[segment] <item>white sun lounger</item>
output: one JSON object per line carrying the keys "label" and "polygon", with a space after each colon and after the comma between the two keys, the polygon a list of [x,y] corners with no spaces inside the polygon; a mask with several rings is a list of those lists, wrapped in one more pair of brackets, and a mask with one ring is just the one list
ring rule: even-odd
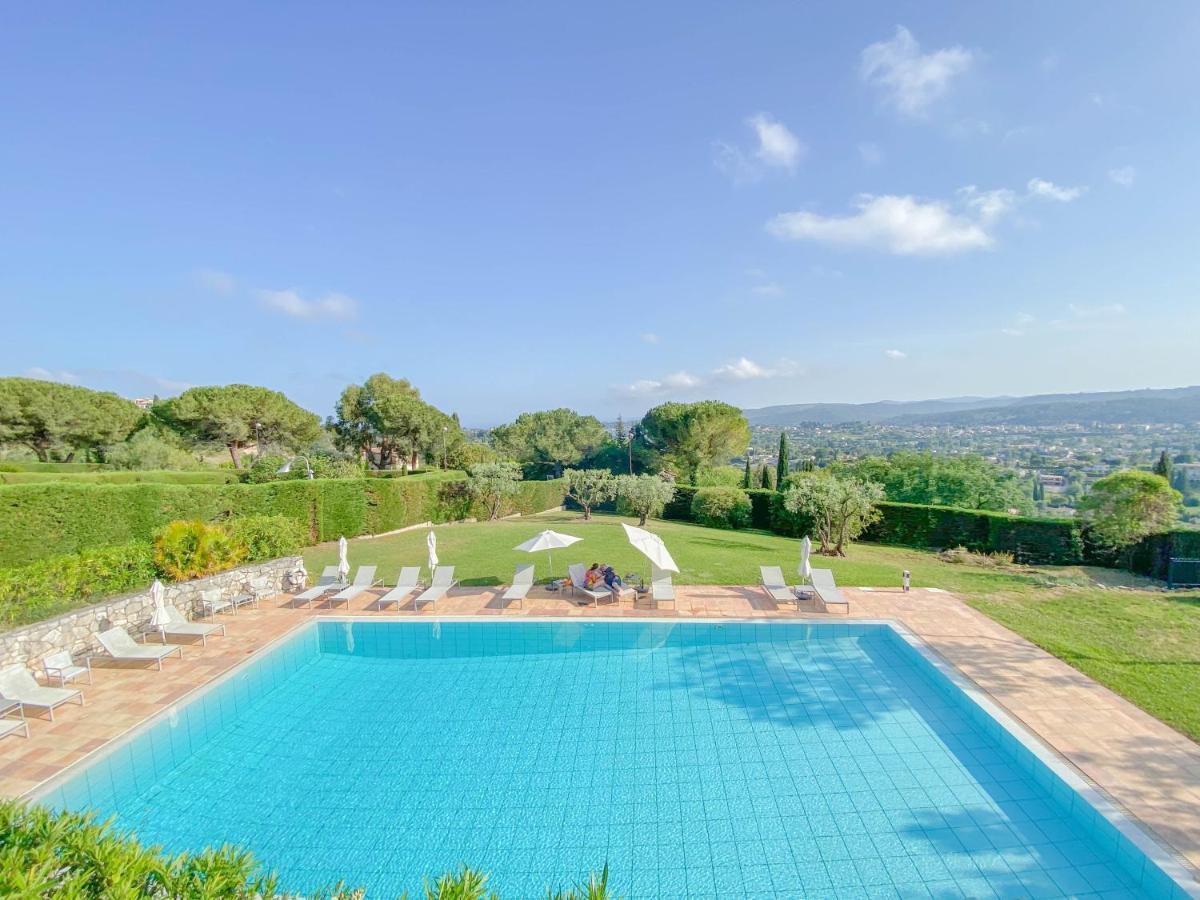
{"label": "white sun lounger", "polygon": [[604,599],[613,599],[613,591],[606,586],[599,590],[586,587],[586,570],[583,562],[569,566],[568,571],[571,584],[572,592],[579,591],[594,600],[597,604]]}
{"label": "white sun lounger", "polygon": [[524,564],[516,568],[512,583],[501,597],[506,603],[516,600],[523,609],[523,601],[534,585],[534,576],[535,568],[533,564]]}
{"label": "white sun lounger", "polygon": [[104,649],[112,659],[120,661],[154,661],[158,669],[162,670],[162,660],[169,655],[177,654],[182,658],[182,647],[174,645],[149,646],[135,642],[123,627],[115,627],[98,634],[97,638]]}
{"label": "white sun lounger", "polygon": [[165,604],[167,623],[158,629],[163,643],[166,644],[166,636],[179,637],[199,637],[205,647],[208,635],[218,632],[222,635],[226,633],[224,623],[207,624],[189,621],[176,607],[170,604]]}
{"label": "white sun lounger", "polygon": [[377,608],[381,608],[394,603],[399,607],[404,601],[419,588],[420,567],[415,565],[410,567],[402,567],[395,586],[376,601]]}
{"label": "white sun lounger", "polygon": [[676,598],[671,573],[662,570],[652,563],[651,595],[656,605],[663,602],[676,603]]}
{"label": "white sun lounger", "polygon": [[781,567],[777,566],[760,566],[760,581],[763,588],[769,597],[777,603],[794,603],[799,610],[800,599],[796,592],[786,584]]}
{"label": "white sun lounger", "polygon": [[849,614],[849,601],[836,585],[832,571],[828,569],[819,569],[813,568],[811,576],[812,589],[827,612],[830,611],[830,607],[836,607],[844,614]]}
{"label": "white sun lounger", "polygon": [[[25,719],[23,706],[19,701],[11,700],[0,700],[0,739],[10,734],[22,733],[27,740],[30,736],[28,724]],[[7,715],[15,710],[17,714],[17,718],[12,718]]]}
{"label": "white sun lounger", "polygon": [[60,687],[65,687],[67,683],[86,674],[88,683],[92,683],[90,660],[86,660],[86,666],[76,665],[69,651],[63,650],[48,655],[41,660],[44,674],[48,684],[53,680],[58,680]]}
{"label": "white sun lounger", "polygon": [[428,603],[436,605],[436,601],[444,597],[457,582],[454,578],[455,566],[439,566],[434,573],[430,586],[414,600],[414,609],[419,609],[423,604]]}
{"label": "white sun lounger", "polygon": [[330,591],[339,590],[347,586],[338,580],[338,565],[331,565],[325,567],[316,585],[292,597],[291,604],[293,608],[299,604],[315,601]]}
{"label": "white sun lounger", "polygon": [[46,687],[38,684],[32,673],[22,664],[15,664],[0,671],[0,699],[19,702],[23,707],[30,706],[47,709],[50,719],[54,720],[54,708],[73,700],[82,705],[84,701],[82,692],[77,689]]}
{"label": "white sun lounger", "polygon": [[377,566],[359,566],[352,583],[328,599],[328,604],[331,608],[336,602],[344,602],[349,610],[351,601],[380,582],[375,577]]}

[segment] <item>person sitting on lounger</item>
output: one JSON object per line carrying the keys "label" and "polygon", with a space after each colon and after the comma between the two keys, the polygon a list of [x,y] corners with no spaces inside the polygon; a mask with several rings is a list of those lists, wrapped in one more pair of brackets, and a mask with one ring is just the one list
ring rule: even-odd
{"label": "person sitting on lounger", "polygon": [[603,568],[603,581],[610,589],[617,590],[624,586],[621,578],[611,566],[605,565]]}
{"label": "person sitting on lounger", "polygon": [[596,589],[604,580],[604,571],[606,567],[598,563],[593,563],[587,572],[584,579],[585,585],[588,589]]}

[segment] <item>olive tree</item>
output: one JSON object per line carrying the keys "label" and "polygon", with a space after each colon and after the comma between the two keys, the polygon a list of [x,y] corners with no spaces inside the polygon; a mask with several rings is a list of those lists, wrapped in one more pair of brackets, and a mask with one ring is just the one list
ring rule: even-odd
{"label": "olive tree", "polygon": [[657,475],[641,474],[643,475],[617,475],[614,481],[615,493],[620,500],[624,509],[639,517],[639,525],[645,525],[647,518],[659,514],[665,505],[675,496],[675,485],[670,479]]}
{"label": "olive tree", "polygon": [[783,499],[785,508],[790,512],[807,517],[812,523],[813,536],[819,543],[818,552],[824,555],[846,556],[845,546],[857,538],[866,527],[878,519],[879,513],[876,505],[884,499],[883,489],[880,485],[855,478],[838,476],[822,472],[801,472],[791,477]]}
{"label": "olive tree", "polygon": [[522,473],[516,464],[509,462],[492,462],[472,465],[468,471],[467,488],[473,498],[484,504],[488,512],[488,521],[497,520],[505,500],[518,492]]}
{"label": "olive tree", "polygon": [[616,486],[614,476],[606,469],[567,469],[564,474],[566,479],[566,496],[573,500],[582,507],[584,520],[590,519],[592,508],[598,504],[613,498]]}

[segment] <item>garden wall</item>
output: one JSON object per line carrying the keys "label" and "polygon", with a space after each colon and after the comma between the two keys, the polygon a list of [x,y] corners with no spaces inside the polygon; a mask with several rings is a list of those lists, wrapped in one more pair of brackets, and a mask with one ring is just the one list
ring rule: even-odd
{"label": "garden wall", "polygon": [[[392,479],[312,479],[276,481],[263,484],[81,484],[69,483],[0,485],[0,567],[20,565],[46,557],[150,539],[164,524],[179,519],[221,521],[243,514],[282,514],[304,523],[312,543],[348,536],[382,533],[426,521],[448,522],[485,514],[467,493],[465,480],[459,475],[431,475]],[[518,494],[506,503],[502,514],[529,514],[563,505],[564,481],[521,482]]]}
{"label": "garden wall", "polygon": [[[100,646],[94,635],[111,627],[122,626],[134,636],[148,631],[153,609],[149,589],[116,597],[40,622],[0,634],[0,667],[23,662],[35,667],[46,654],[65,649],[77,657],[100,652]],[[202,594],[215,591],[223,599],[246,593],[275,594],[301,587],[304,583],[303,563],[301,557],[287,557],[237,568],[210,577],[165,585],[165,601],[189,616],[197,610]]]}

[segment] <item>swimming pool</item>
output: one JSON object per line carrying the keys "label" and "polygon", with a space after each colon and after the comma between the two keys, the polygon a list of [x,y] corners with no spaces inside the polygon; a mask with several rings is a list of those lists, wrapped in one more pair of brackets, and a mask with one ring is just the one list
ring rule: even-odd
{"label": "swimming pool", "polygon": [[280,873],[285,888],[304,890],[343,879],[388,897],[463,862],[491,872],[490,884],[503,898],[541,896],[547,887],[564,887],[609,863],[616,892],[628,897],[1021,896],[1185,897],[1183,869],[1111,809],[1069,770],[1056,771],[1048,754],[903,632],[886,623],[420,620],[314,622],[43,793],[51,805],[98,809],[150,841],[176,851],[225,842],[243,844]]}

